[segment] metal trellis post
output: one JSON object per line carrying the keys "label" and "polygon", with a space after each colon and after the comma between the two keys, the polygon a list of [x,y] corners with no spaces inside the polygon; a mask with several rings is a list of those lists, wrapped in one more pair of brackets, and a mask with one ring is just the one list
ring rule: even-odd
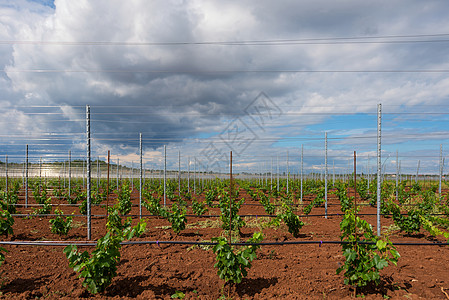
{"label": "metal trellis post", "polygon": [[6,183],[5,192],[6,190],[7,203],[9,203],[8,186],[8,155],[5,155],[5,181],[6,179],[5,185]]}
{"label": "metal trellis post", "polygon": [[277,154],[277,191],[279,194],[279,186],[280,182],[278,181],[280,181],[279,174],[279,157]]}
{"label": "metal trellis post", "polygon": [[303,198],[303,145],[301,145],[301,172],[300,176],[301,174],[300,183],[300,196],[301,202],[302,204]]}
{"label": "metal trellis post", "polygon": [[442,194],[441,196],[442,190],[442,182],[443,164],[443,147],[441,143],[440,146],[440,158],[439,163],[440,167],[439,174],[439,194],[441,205],[442,203]]}
{"label": "metal trellis post", "polygon": [[380,236],[381,234],[380,211],[381,203],[381,166],[382,168],[381,161],[381,108],[382,104],[378,104],[378,111],[377,115],[378,119],[377,126],[377,235]]}
{"label": "metal trellis post", "polygon": [[100,160],[98,156],[97,158],[97,192],[99,195],[100,188],[99,190],[100,186],[100,162],[99,164]]}
{"label": "metal trellis post", "polygon": [[142,214],[142,181],[143,163],[143,158],[142,137],[142,133],[140,133],[139,136],[139,140],[140,158],[140,165],[139,184],[139,217],[141,220]]}
{"label": "metal trellis post", "polygon": [[116,188],[118,191],[119,187],[119,165],[120,161],[118,157],[117,159],[117,163],[116,174]]}
{"label": "metal trellis post", "polygon": [[273,158],[271,158],[271,163],[270,178],[270,190],[272,191],[273,174]]}
{"label": "metal trellis post", "polygon": [[28,205],[28,143],[26,146],[26,154],[25,171],[25,206],[27,209]]}
{"label": "metal trellis post", "polygon": [[327,132],[325,132],[325,217],[327,220],[328,206],[328,192],[327,194],[328,186],[328,147]]}
{"label": "metal trellis post", "polygon": [[396,199],[398,202],[398,192],[399,184],[398,186],[399,180],[399,166],[398,153],[398,149],[396,152]]}
{"label": "metal trellis post", "polygon": [[164,187],[164,208],[166,205],[166,145],[164,145],[164,175],[163,173],[164,177],[164,183],[163,181]]}
{"label": "metal trellis post", "polygon": [[289,153],[287,149],[287,195],[289,192]]}
{"label": "metal trellis post", "polygon": [[71,197],[71,150],[69,150],[69,154],[68,169],[68,195],[70,199]]}
{"label": "metal trellis post", "polygon": [[188,165],[187,176],[187,183],[188,193],[190,193],[190,155],[188,158],[188,162],[187,167]]}
{"label": "metal trellis post", "polygon": [[86,107],[86,131],[87,153],[87,187],[86,185],[87,191],[87,237],[89,241],[91,238],[91,146],[90,123],[90,107],[88,104]]}

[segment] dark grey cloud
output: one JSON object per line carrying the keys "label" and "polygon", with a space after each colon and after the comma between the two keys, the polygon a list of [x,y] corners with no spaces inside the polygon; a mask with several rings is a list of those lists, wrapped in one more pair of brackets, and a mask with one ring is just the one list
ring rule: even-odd
{"label": "dark grey cloud", "polygon": [[[338,113],[353,105],[353,112],[366,112],[380,101],[407,107],[429,103],[438,104],[447,102],[449,85],[446,73],[281,73],[268,71],[289,70],[316,71],[443,69],[448,67],[447,41],[427,42],[447,37],[381,38],[379,43],[369,43],[374,39],[354,40],[354,44],[340,38],[432,34],[449,32],[448,9],[445,1],[362,1],[261,1],[253,2],[231,1],[174,1],[152,2],[138,0],[126,2],[94,1],[84,3],[73,1],[56,1],[54,9],[49,4],[9,1],[0,6],[0,40],[11,42],[0,45],[0,63],[4,69],[0,81],[5,115],[13,105],[22,122],[29,124],[36,120],[44,123],[40,128],[43,132],[82,133],[85,104],[91,104],[94,136],[98,150],[108,146],[124,153],[136,152],[139,131],[145,133],[147,149],[158,149],[162,144],[181,145],[188,140],[218,133],[233,119],[245,116],[244,109],[262,90],[286,112],[303,113],[318,109]],[[42,121],[44,116],[29,115],[26,106],[47,105],[65,107],[49,121]],[[282,119],[284,126],[263,129],[266,134],[290,134],[296,116],[286,114]],[[282,40],[293,39],[299,43],[265,45],[250,43],[231,45],[218,42]],[[309,122],[324,122],[326,118],[302,117]],[[10,128],[14,133],[26,132],[23,125]],[[72,143],[82,146],[81,138]],[[309,39],[325,39],[314,43]],[[391,43],[407,40],[416,42]]]}

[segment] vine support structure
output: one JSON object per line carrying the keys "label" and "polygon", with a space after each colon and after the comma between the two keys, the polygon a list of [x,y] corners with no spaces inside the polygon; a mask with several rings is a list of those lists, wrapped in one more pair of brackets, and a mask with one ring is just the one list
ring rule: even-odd
{"label": "vine support structure", "polygon": [[[231,248],[232,228],[232,199],[233,189],[232,162],[232,151],[230,151],[230,188],[229,207],[230,214],[229,221],[229,245]],[[232,285],[229,285],[228,294],[228,298],[230,298],[231,286]]]}
{"label": "vine support structure", "polygon": [[333,161],[333,168],[332,183],[333,188],[335,185],[335,168],[334,159]]}
{"label": "vine support structure", "polygon": [[357,215],[357,203],[356,198],[357,194],[356,185],[356,151],[354,151],[354,206],[356,217]]}
{"label": "vine support structure", "polygon": [[139,136],[139,140],[140,158],[140,165],[139,184],[139,219],[143,218],[142,217],[142,168],[143,166],[142,161],[143,163],[142,156],[143,156],[142,149],[142,133],[140,133]]}
{"label": "vine support structure", "polygon": [[398,194],[399,175],[399,166],[398,153],[398,149],[396,152],[396,181],[395,179],[396,183],[395,181],[396,187],[395,195],[396,197],[396,201],[399,201]]}
{"label": "vine support structure", "polygon": [[9,208],[9,202],[8,185],[8,155],[5,155],[5,187],[6,195],[7,211]]}
{"label": "vine support structure", "polygon": [[232,203],[233,185],[232,166],[232,151],[230,151],[230,188],[229,207],[230,214],[229,227],[229,245],[231,245],[232,229]]}
{"label": "vine support structure", "polygon": [[420,165],[420,160],[418,160],[417,170],[415,180],[415,184],[419,183],[418,182],[419,173]]}
{"label": "vine support structure", "polygon": [[99,193],[100,187],[100,161],[99,157],[97,157],[97,193]]}
{"label": "vine support structure", "polygon": [[68,156],[69,154],[68,169],[68,195],[70,199],[71,197],[71,150],[69,150]]}
{"label": "vine support structure", "polygon": [[166,207],[166,164],[167,166],[166,161],[166,145],[164,145],[164,171],[163,176],[164,192],[163,198],[164,202],[164,207]]}
{"label": "vine support structure", "polygon": [[39,164],[39,193],[41,193],[42,185],[42,157],[40,157]]}
{"label": "vine support structure", "polygon": [[378,110],[377,117],[378,115],[377,130],[377,235],[380,236],[381,234],[380,212],[381,200],[381,112],[382,106],[379,102],[378,106]]}
{"label": "vine support structure", "polygon": [[287,195],[289,192],[289,153],[287,149],[287,162],[286,160],[287,166],[287,187],[286,185],[287,191]]}
{"label": "vine support structure", "polygon": [[440,204],[444,203],[443,202],[443,198],[441,194],[442,192],[442,183],[443,165],[443,146],[444,145],[440,144],[440,153],[439,166],[440,164],[439,173],[439,192]]}
{"label": "vine support structure", "polygon": [[108,150],[107,167],[107,188],[106,203],[107,201],[106,210],[106,215],[108,216],[109,198],[109,189],[110,171],[110,150]]}
{"label": "vine support structure", "polygon": [[181,196],[181,154],[179,150],[178,153],[178,195]]}
{"label": "vine support structure", "polygon": [[88,104],[86,107],[86,131],[87,153],[87,184],[86,188],[87,192],[87,238],[89,241],[91,238],[91,146],[90,123],[90,107]]}
{"label": "vine support structure", "polygon": [[327,220],[328,206],[328,145],[327,132],[325,132],[325,217]]}
{"label": "vine support structure", "polygon": [[279,186],[280,182],[278,181],[280,181],[279,176],[279,157],[277,154],[277,161],[276,159],[277,165],[277,191],[279,195]]}
{"label": "vine support structure", "polygon": [[25,208],[29,207],[28,206],[28,143],[26,146],[26,154],[25,171]]}
{"label": "vine support structure", "polygon": [[120,162],[119,158],[117,158],[117,162],[116,175],[116,189],[119,190],[119,166]]}
{"label": "vine support structure", "polygon": [[187,175],[187,189],[189,194],[190,192],[190,156],[188,157],[188,161],[187,168],[188,166]]}
{"label": "vine support structure", "polygon": [[300,174],[301,178],[300,179],[300,199],[302,204],[303,202],[303,145],[301,145],[301,163],[300,170],[301,168]]}
{"label": "vine support structure", "polygon": [[[359,257],[359,249],[357,241],[357,199],[356,180],[356,176],[357,172],[356,165],[356,151],[354,151],[354,220],[355,225],[354,229],[355,241],[354,247],[357,254]],[[356,297],[357,293],[357,285],[355,285],[354,288],[354,298]]]}
{"label": "vine support structure", "polygon": [[270,191],[272,191],[273,187],[273,158],[271,158],[271,162],[270,177]]}
{"label": "vine support structure", "polygon": [[196,195],[197,176],[197,165],[196,167],[197,160],[196,156],[194,156],[193,163],[193,193]]}
{"label": "vine support structure", "polygon": [[368,154],[367,167],[367,186],[368,194],[370,194],[370,157]]}

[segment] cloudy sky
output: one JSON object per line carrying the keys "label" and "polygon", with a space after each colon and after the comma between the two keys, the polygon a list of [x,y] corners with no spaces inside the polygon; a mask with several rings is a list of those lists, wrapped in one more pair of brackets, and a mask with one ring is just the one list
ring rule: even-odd
{"label": "cloudy sky", "polygon": [[328,133],[329,161],[340,171],[345,171],[354,149],[359,155],[359,170],[374,169],[376,150],[377,104],[382,103],[383,160],[387,171],[395,171],[397,150],[403,172],[414,173],[419,160],[423,172],[438,172],[440,143],[447,154],[449,110],[449,7],[446,1],[197,1],[100,0],[94,1],[44,0],[40,1],[0,0],[0,146],[0,155],[9,154],[10,160],[23,161],[25,145],[29,144],[31,159],[64,160],[71,149],[74,157],[85,157],[86,105],[90,105],[93,156],[104,159],[108,150],[123,163],[138,165],[139,133],[143,135],[144,159],[151,167],[161,168],[163,145],[167,147],[168,165],[177,169],[178,151],[182,157],[182,168],[186,170],[188,158],[205,168],[225,170],[229,150],[233,151],[237,171],[268,171],[278,160],[285,171],[288,150],[290,170],[297,173],[302,144],[304,148],[304,165],[307,170],[322,170],[324,162],[324,134]]}

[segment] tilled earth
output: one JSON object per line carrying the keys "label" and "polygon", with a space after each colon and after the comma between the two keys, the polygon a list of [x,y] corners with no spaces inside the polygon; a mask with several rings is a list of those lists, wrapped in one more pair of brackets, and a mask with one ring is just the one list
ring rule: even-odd
{"label": "tilled earth", "polygon": [[[54,299],[90,298],[97,299],[170,299],[178,290],[186,295],[185,299],[217,299],[224,295],[236,299],[340,299],[353,297],[353,289],[343,284],[344,276],[336,274],[336,269],[345,261],[339,244],[310,244],[262,246],[245,279],[240,284],[229,286],[220,280],[214,267],[215,256],[210,247],[190,245],[170,245],[160,244],[126,245],[122,247],[118,274],[103,294],[91,295],[82,287],[82,280],[68,265],[62,246],[40,246],[6,245],[6,261],[0,268],[1,284],[1,299],[33,299],[37,298]],[[368,288],[362,291],[366,299],[449,299],[449,246],[438,245],[438,241],[422,230],[420,234],[409,236],[393,230],[391,218],[382,218],[382,228],[390,232],[392,242],[417,242],[434,244],[429,246],[398,246],[397,249],[401,255],[397,266],[390,266],[382,271],[382,284],[376,288]],[[299,237],[294,238],[283,224],[278,228],[263,228],[264,242],[303,241],[338,241],[340,234],[339,225],[341,218],[339,200],[333,195],[329,195],[329,217],[316,216],[324,213],[324,208],[314,208],[309,216],[301,218],[305,224]],[[136,241],[208,241],[223,234],[217,217],[203,218],[188,216],[188,228],[176,236],[166,220],[154,217],[147,217],[147,232]],[[63,238],[50,232],[49,217],[35,217],[29,218],[15,217],[14,235],[1,238],[5,241],[42,241],[46,240],[87,241],[86,217],[74,217],[75,227]],[[243,215],[260,215],[256,217],[246,218],[247,226],[242,229],[242,240],[248,239],[252,233],[261,229],[260,224],[267,221],[263,207],[253,200],[242,190],[240,195],[247,198],[239,213]],[[92,240],[96,240],[105,234],[105,217],[93,217],[92,222]],[[375,208],[364,205],[360,214],[372,214],[363,217],[375,226]],[[138,215],[138,191],[133,191],[134,205],[131,214]],[[59,206],[66,213],[80,214],[77,207]],[[93,207],[93,214],[105,214],[105,207]],[[219,209],[209,209],[208,215],[219,215]],[[32,209],[19,208],[20,213],[31,213]],[[79,247],[79,249],[91,251],[93,247]],[[313,198],[305,198],[306,205]],[[56,205],[59,200],[52,200]]]}

